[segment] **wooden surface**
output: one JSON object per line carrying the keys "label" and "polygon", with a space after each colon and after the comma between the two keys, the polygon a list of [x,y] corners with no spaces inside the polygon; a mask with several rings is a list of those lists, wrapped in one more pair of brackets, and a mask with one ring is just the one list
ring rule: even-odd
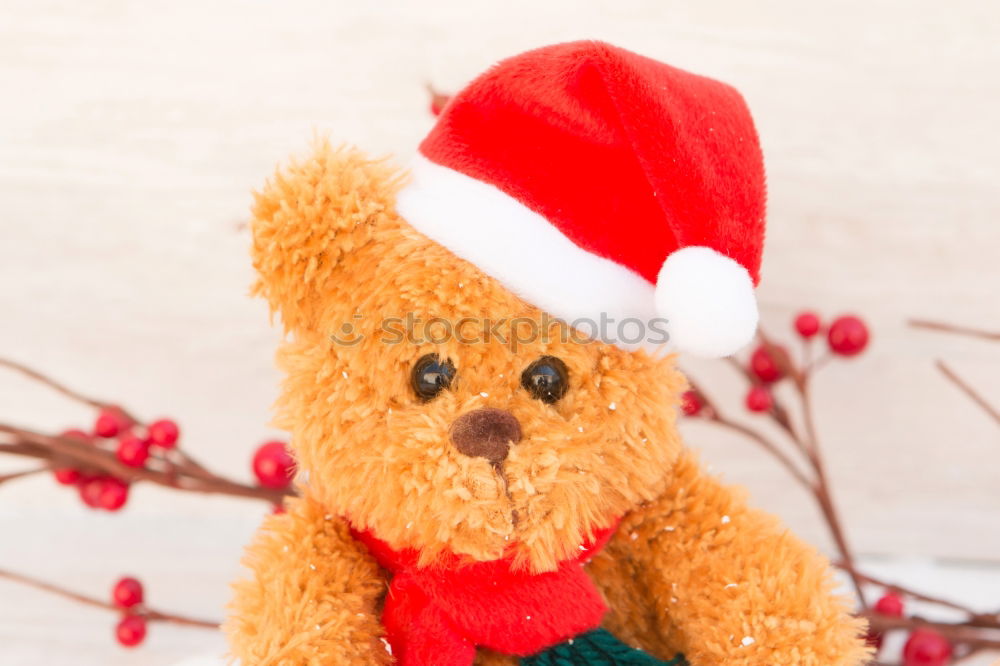
{"label": "wooden surface", "polygon": [[[29,363],[97,396],[124,402],[143,416],[177,415],[189,442],[209,464],[248,477],[247,454],[264,436],[278,377],[270,362],[276,339],[262,304],[247,299],[247,194],[290,152],[302,150],[315,130],[405,160],[431,124],[424,83],[452,91],[498,57],[552,41],[594,36],[738,85],[756,114],[769,168],[770,228],[761,296],[766,325],[780,338],[793,311],[808,305],[828,315],[856,310],[872,322],[872,351],[856,361],[831,364],[816,384],[819,425],[851,539],[860,551],[1000,561],[1000,436],[992,423],[932,368],[943,357],[995,404],[1000,402],[1000,346],[908,329],[904,320],[921,316],[1000,330],[1000,135],[995,127],[1000,95],[1000,4],[980,2],[682,2],[626,0],[599,2],[420,2],[37,2],[4,0],[0,35],[0,354]],[[222,500],[199,501],[140,487],[126,517],[95,516],[80,509],[74,497],[41,479],[0,489],[0,564],[97,591],[120,573],[134,572],[157,583],[157,594],[174,609],[216,614],[242,542],[256,523],[261,508]],[[166,664],[199,647],[197,636],[181,630],[157,631],[143,653],[109,650],[109,618],[5,585],[0,593],[0,664]],[[824,549],[830,545],[809,499],[795,490],[779,468],[750,444],[694,424],[685,428],[688,439],[725,478],[748,485],[756,500]],[[86,413],[8,375],[0,375],[0,420],[51,428],[80,424]],[[725,366],[690,363],[688,368],[738,410],[740,391]]]}

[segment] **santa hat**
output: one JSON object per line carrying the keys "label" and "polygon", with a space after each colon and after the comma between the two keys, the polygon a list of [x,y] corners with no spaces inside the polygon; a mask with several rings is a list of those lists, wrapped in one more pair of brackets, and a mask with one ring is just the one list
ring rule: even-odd
{"label": "santa hat", "polygon": [[[409,184],[398,194],[397,211],[418,230],[485,271],[528,302],[569,323],[613,320],[603,336],[626,348],[657,346],[653,330],[667,330],[672,348],[710,357],[730,355],[753,338],[758,318],[754,294],[760,263],[764,230],[765,186],[762,158],[753,122],[741,95],[731,87],[604,43],[587,41],[547,46],[500,62],[451,99],[419,149]],[[634,327],[610,336],[625,319],[648,327],[641,341],[636,340]]]}

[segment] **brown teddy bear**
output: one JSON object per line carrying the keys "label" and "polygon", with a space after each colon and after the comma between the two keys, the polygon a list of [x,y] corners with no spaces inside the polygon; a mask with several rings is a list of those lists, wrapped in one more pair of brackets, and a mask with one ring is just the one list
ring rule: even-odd
{"label": "brown teddy bear", "polygon": [[278,354],[286,378],[278,405],[278,424],[291,432],[302,495],[266,521],[245,560],[253,576],[238,584],[227,629],[234,655],[246,666],[402,664],[406,666],[633,664],[854,666],[864,661],[863,626],[833,594],[825,560],[705,474],[676,434],[677,407],[685,386],[672,350],[724,356],[749,339],[757,322],[753,298],[763,234],[764,174],[756,134],[742,99],[732,88],[599,42],[578,42],[539,49],[502,62],[449,101],[408,174],[352,149],[319,144],[313,155],[279,172],[257,197],[252,228],[257,287],[290,334]]}

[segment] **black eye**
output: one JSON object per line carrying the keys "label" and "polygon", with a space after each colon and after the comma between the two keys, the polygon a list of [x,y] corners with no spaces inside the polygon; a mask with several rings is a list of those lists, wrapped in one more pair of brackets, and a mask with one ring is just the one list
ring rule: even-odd
{"label": "black eye", "polygon": [[521,377],[522,386],[535,398],[549,404],[555,403],[564,396],[568,388],[568,370],[565,364],[558,358],[551,356],[545,356],[538,359],[526,368]]}
{"label": "black eye", "polygon": [[449,359],[440,360],[437,354],[427,354],[418,360],[413,367],[411,374],[411,384],[416,394],[422,401],[428,401],[432,399],[451,384],[456,373],[455,367]]}

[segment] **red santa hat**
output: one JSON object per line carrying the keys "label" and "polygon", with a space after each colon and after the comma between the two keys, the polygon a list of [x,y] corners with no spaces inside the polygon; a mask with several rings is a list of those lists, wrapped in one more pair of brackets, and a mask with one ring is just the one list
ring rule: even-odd
{"label": "red santa hat", "polygon": [[758,280],[764,230],[765,182],[761,152],[753,122],[741,95],[734,88],[604,43],[588,41],[547,46],[500,62],[451,99],[419,149],[410,181],[398,195],[397,211],[418,230],[484,270],[527,301],[569,323],[636,320],[649,328],[642,341],[619,335],[609,341],[628,348],[656,346],[654,321],[666,329],[671,347],[710,358],[732,354],[753,338],[758,318],[753,288]]}

